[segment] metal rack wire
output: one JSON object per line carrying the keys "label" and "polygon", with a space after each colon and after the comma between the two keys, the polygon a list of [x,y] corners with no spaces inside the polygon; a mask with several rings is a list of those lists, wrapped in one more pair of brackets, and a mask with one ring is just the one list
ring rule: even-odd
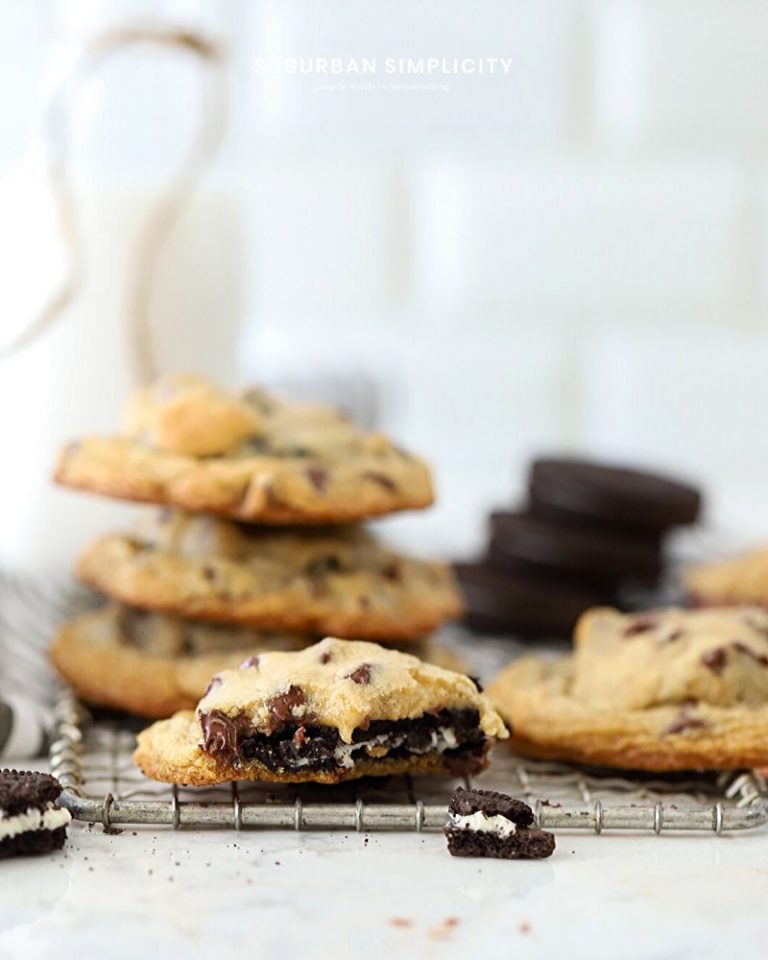
{"label": "metal rack wire", "polygon": [[[406,776],[389,777],[382,781],[354,781],[332,787],[316,785],[232,784],[225,787],[191,790],[160,784],[143,777],[131,760],[135,734],[118,723],[92,723],[70,690],[63,691],[56,706],[54,738],[50,750],[51,769],[64,788],[61,801],[76,819],[102,824],[107,831],[129,823],[189,827],[374,830],[438,830],[445,824],[448,795],[458,782]],[[491,769],[473,780],[474,785],[517,795],[533,805],[538,825],[548,829],[602,832],[630,830],[661,834],[685,832],[714,833],[749,830],[768,824],[768,782],[754,771],[733,774],[637,777],[583,770],[559,764],[518,759],[502,746],[496,751]]]}

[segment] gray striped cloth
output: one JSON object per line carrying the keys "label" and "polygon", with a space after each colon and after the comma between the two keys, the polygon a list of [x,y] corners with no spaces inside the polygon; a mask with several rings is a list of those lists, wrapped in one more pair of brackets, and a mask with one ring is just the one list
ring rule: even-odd
{"label": "gray striped cloth", "polygon": [[0,764],[5,765],[9,762],[37,756],[44,750],[56,688],[56,681],[45,654],[61,621],[90,603],[88,596],[67,577],[37,578],[0,571]]}

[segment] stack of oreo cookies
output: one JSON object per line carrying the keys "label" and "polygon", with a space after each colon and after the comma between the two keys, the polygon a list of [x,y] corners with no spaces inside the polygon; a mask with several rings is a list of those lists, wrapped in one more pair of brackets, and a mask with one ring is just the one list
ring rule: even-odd
{"label": "stack of oreo cookies", "polygon": [[195,376],[171,376],[139,392],[131,402],[123,429],[117,436],[88,438],[67,446],[60,459],[55,479],[68,486],[116,498],[153,504],[134,530],[105,535],[85,548],[76,566],[77,577],[104,597],[104,605],[63,625],[50,654],[61,675],[90,703],[161,718],[196,705],[213,675],[266,650],[299,651],[326,635],[396,644],[432,661],[452,658],[424,638],[462,610],[460,593],[449,567],[404,556],[383,546],[361,522],[394,511],[427,507],[434,500],[429,467],[381,435],[363,432],[334,409],[289,404],[258,389],[230,394]]}
{"label": "stack of oreo cookies", "polygon": [[701,506],[701,497],[697,489],[677,480],[636,469],[578,459],[542,458],[532,463],[528,481],[528,502],[518,511],[497,511],[490,515],[490,537],[482,559],[455,565],[465,595],[468,625],[483,632],[509,633],[525,637],[569,637],[577,617],[586,608],[606,603],[619,604],[632,586],[655,587],[665,571],[664,535],[673,527],[697,521]]}

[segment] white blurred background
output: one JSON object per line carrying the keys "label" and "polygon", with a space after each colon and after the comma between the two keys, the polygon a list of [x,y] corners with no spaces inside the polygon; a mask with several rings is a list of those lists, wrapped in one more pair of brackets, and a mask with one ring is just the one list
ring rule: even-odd
{"label": "white blurred background", "polygon": [[[223,144],[159,259],[150,305],[155,352],[163,368],[196,367],[223,378],[256,378],[374,401],[379,423],[434,462],[441,500],[436,510],[385,522],[391,533],[420,548],[457,556],[480,543],[486,510],[517,496],[530,455],[564,449],[606,455],[681,473],[705,485],[710,524],[755,538],[768,538],[766,413],[768,406],[768,5],[762,0],[360,0],[159,0],[0,0],[0,342],[31,319],[60,281],[64,267],[46,176],[42,131],[44,105],[87,39],[105,28],[159,20],[223,39],[229,50],[230,113]],[[66,560],[93,528],[114,521],[116,507],[47,488],[47,476],[60,440],[81,432],[110,429],[131,379],[125,360],[124,303],[140,224],[184,155],[199,121],[200,70],[188,57],[138,48],[111,58],[85,87],[72,108],[71,159],[88,263],[82,294],[56,325],[25,350],[0,360],[2,468],[0,479],[0,564],[25,567]],[[509,75],[331,77],[258,73],[255,60],[263,58],[511,57]]]}

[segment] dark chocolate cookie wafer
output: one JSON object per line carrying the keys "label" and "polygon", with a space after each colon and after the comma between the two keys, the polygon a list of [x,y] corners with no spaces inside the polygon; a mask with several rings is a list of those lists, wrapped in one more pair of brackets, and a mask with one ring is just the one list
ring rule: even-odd
{"label": "dark chocolate cookie wafer", "polygon": [[523,802],[494,791],[458,788],[452,795],[449,805],[449,819],[444,831],[447,839],[449,852],[454,856],[474,856],[513,859],[537,859],[549,857],[555,849],[555,839],[552,834],[533,826],[534,816],[530,807]]}
{"label": "dark chocolate cookie wafer", "polygon": [[563,574],[566,578],[612,586],[627,579],[646,583],[656,582],[662,569],[663,562],[659,539],[617,534],[613,532],[558,523],[524,513],[496,512],[491,515],[491,536],[488,553],[493,562],[545,574]]}
{"label": "dark chocolate cookie wafer", "polygon": [[692,523],[699,517],[702,497],[696,488],[673,479],[641,470],[573,458],[540,458],[534,462],[531,469],[529,489],[531,504],[535,510],[566,519],[574,517],[618,525],[630,529],[660,531],[676,525]]}
{"label": "dark chocolate cookie wafer", "polygon": [[514,574],[485,563],[458,563],[454,568],[460,583],[466,603],[466,623],[472,628],[493,633],[512,633],[530,636],[569,637],[576,620],[585,609],[605,602],[605,594],[596,588],[578,587],[539,577]]}
{"label": "dark chocolate cookie wafer", "polygon": [[57,801],[62,788],[55,778],[43,773],[2,770],[0,774],[0,859],[16,855],[24,855],[48,852],[62,847],[66,838],[66,827],[72,818],[69,812],[57,806]]}

